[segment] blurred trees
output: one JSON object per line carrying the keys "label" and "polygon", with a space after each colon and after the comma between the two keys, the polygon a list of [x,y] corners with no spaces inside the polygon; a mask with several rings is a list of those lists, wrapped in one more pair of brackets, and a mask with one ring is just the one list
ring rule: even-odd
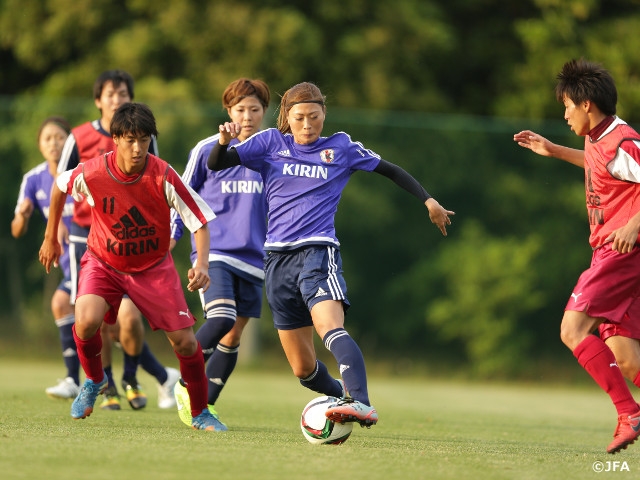
{"label": "blurred trees", "polygon": [[[34,254],[41,243],[35,229],[24,241],[16,242],[8,236],[20,175],[40,161],[34,135],[42,118],[61,112],[75,124],[97,117],[91,97],[93,80],[103,69],[124,68],[136,78],[135,99],[150,104],[158,117],[160,154],[182,172],[190,148],[225,118],[218,99],[227,83],[240,76],[263,78],[272,88],[275,107],[282,92],[299,81],[316,81],[328,98],[327,135],[340,129],[415,175],[442,204],[458,213],[446,239],[429,223],[426,210],[407,194],[377,175],[356,174],[347,188],[337,218],[351,302],[347,325],[366,351],[393,358],[431,357],[460,363],[479,376],[505,376],[526,372],[532,356],[558,355],[572,361],[557,338],[559,321],[570,289],[589,259],[581,170],[551,159],[539,158],[513,144],[512,134],[529,127],[559,142],[579,147],[582,141],[567,130],[553,92],[555,76],[566,60],[583,56],[603,63],[615,76],[619,91],[619,114],[631,123],[640,121],[640,73],[638,0],[527,0],[520,2],[501,0],[398,0],[392,3],[369,0],[328,0],[303,4],[292,0],[242,0],[234,3],[199,0],[46,0],[0,0],[0,142],[1,224],[0,274],[6,287],[0,297],[7,308],[0,320],[12,324],[32,314],[33,304],[42,304],[43,273]],[[182,272],[186,269],[186,252],[175,254]],[[276,122],[270,113],[267,127]]]}

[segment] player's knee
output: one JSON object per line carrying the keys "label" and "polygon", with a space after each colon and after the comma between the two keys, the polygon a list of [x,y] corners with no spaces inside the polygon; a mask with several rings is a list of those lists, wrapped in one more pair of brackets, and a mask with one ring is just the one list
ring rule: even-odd
{"label": "player's knee", "polygon": [[73,313],[73,308],[70,303],[69,295],[65,293],[60,290],[56,290],[51,300],[51,307],[52,313],[55,319],[58,319]]}
{"label": "player's knee", "polygon": [[194,355],[198,348],[198,343],[194,335],[184,335],[177,338],[172,338],[172,345],[175,352],[180,355],[188,357]]}
{"label": "player's knee", "polygon": [[572,351],[594,330],[597,325],[594,319],[580,312],[572,312],[566,311],[561,323],[560,330],[560,337],[563,343]]}

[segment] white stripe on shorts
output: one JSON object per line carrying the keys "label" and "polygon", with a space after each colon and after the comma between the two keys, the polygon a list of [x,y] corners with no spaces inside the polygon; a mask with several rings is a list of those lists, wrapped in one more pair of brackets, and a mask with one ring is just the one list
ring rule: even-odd
{"label": "white stripe on shorts", "polygon": [[335,259],[335,251],[336,251],[334,247],[328,246],[327,248],[329,257],[328,262],[328,272],[327,283],[332,295],[332,298],[336,300],[343,300],[345,297],[344,293],[341,288],[337,276],[337,265]]}

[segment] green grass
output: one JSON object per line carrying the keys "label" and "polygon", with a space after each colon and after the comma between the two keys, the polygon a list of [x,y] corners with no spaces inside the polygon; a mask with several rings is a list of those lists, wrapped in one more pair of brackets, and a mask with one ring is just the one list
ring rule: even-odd
{"label": "green grass", "polygon": [[[377,376],[370,378],[370,393],[381,419],[378,425],[368,430],[356,426],[349,440],[341,446],[314,446],[305,441],[299,429],[298,416],[303,406],[314,396],[285,371],[238,369],[216,407],[231,431],[223,433],[192,431],[180,422],[175,411],[163,411],[156,408],[155,384],[144,372],[139,377],[149,396],[149,407],[136,413],[127,406],[117,413],[96,409],[89,419],[74,421],[69,416],[70,402],[49,400],[43,393],[61,371],[59,362],[0,360],[0,479],[117,479],[315,479],[582,479],[614,474],[621,478],[637,478],[640,471],[640,443],[613,457],[604,453],[615,426],[616,413],[605,394],[595,387],[548,387],[529,385],[447,383],[424,378],[400,379]],[[629,472],[593,473],[592,464],[616,460],[626,462]]]}

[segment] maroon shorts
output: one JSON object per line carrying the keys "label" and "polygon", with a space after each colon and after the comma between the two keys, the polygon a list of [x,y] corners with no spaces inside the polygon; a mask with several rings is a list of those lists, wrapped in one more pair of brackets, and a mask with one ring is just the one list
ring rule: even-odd
{"label": "maroon shorts", "polygon": [[614,335],[620,335],[640,339],[640,248],[636,246],[630,253],[622,254],[612,250],[610,243],[594,250],[590,267],[581,274],[566,306],[565,310],[586,312],[590,316],[596,318],[603,318],[607,321],[600,326],[600,334],[605,339]]}
{"label": "maroon shorts", "polygon": [[135,274],[126,274],[115,271],[88,252],[82,258],[77,297],[88,294],[93,294],[102,297],[111,307],[104,320],[111,324],[115,323],[118,311],[123,295],[128,295],[144,316],[153,330],[175,331],[193,326],[196,321],[187,306],[181,282],[170,254],[159,264],[143,272]]}

